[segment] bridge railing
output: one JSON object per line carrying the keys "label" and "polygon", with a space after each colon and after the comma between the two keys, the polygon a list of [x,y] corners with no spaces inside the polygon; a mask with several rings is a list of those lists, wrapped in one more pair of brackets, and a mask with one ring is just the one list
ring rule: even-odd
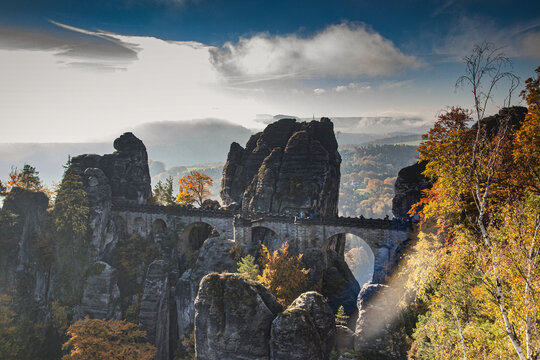
{"label": "bridge railing", "polygon": [[272,222],[296,224],[309,225],[317,225],[351,227],[388,229],[405,230],[411,227],[411,223],[395,219],[391,220],[387,219],[371,219],[359,217],[338,217],[318,216],[314,218],[303,218],[287,214],[281,214],[262,212],[246,212],[221,209],[203,209],[185,206],[140,205],[126,204],[114,204],[111,211],[118,212],[131,212],[155,214],[161,214],[175,216],[188,216],[218,218],[227,218],[234,219],[235,224],[242,226],[251,226],[255,223],[264,222]]}

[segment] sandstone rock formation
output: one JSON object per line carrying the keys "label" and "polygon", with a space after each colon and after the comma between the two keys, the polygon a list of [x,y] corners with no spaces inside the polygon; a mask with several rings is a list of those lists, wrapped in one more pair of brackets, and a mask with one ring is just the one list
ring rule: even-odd
{"label": "sandstone rock formation", "polygon": [[[51,281],[50,272],[44,270],[41,265],[44,261],[36,250],[35,243],[42,240],[46,227],[47,209],[49,200],[44,193],[27,190],[20,188],[13,188],[4,200],[2,218],[3,224],[0,239],[2,246],[0,250],[0,265],[1,271],[0,280],[0,293],[9,288],[19,288],[21,298],[20,309],[24,311],[33,311],[32,316],[42,319],[47,316],[42,310],[47,302],[47,298]],[[16,217],[6,221],[10,213]],[[5,226],[11,222],[13,226]]]}
{"label": "sandstone rock formation", "polygon": [[261,211],[279,213],[319,212],[324,216],[337,216],[341,158],[338,152],[332,123],[327,117],[320,120],[300,123],[293,119],[282,119],[268,126],[264,131],[252,136],[247,143],[245,149],[236,143],[232,143],[223,172],[221,198],[226,206],[236,203],[241,205],[242,209],[248,211]]}
{"label": "sandstone rock formation", "polygon": [[256,360],[269,359],[270,350],[269,346],[270,328],[272,321],[282,309],[280,304],[262,285],[248,280],[237,274],[224,273],[220,274],[212,273],[202,279],[197,297],[195,301],[195,324],[196,356],[198,360],[230,360],[251,359]]}
{"label": "sandstone rock formation", "polygon": [[336,325],[336,349],[340,352],[350,351],[354,350],[354,338],[355,340],[354,332],[347,327],[340,325]]}
{"label": "sandstone rock formation", "polygon": [[315,292],[311,291],[300,295],[284,312],[278,315],[272,324],[271,337],[271,359],[276,360],[295,359],[299,360],[304,359],[327,359],[334,345],[335,339],[335,328],[334,315],[331,309],[326,302],[323,296]]}
{"label": "sandstone rock formation", "polygon": [[17,221],[17,232],[18,236],[16,248],[17,253],[15,257],[18,260],[16,265],[17,271],[22,271],[28,267],[32,248],[31,248],[33,237],[43,229],[44,229],[47,209],[49,200],[44,193],[31,191],[16,187],[12,189],[10,193],[5,198],[3,206],[3,210],[11,212],[18,216]]}
{"label": "sandstone rock formation", "polygon": [[144,285],[144,291],[141,301],[139,319],[139,325],[141,329],[146,331],[148,341],[156,346],[158,350],[155,360],[168,360],[170,352],[169,346],[170,344],[169,334],[170,328],[170,313],[169,294],[170,288],[168,280],[167,263],[162,260],[156,260],[149,265]]}
{"label": "sandstone rock formation", "polygon": [[151,180],[148,165],[148,158],[145,146],[142,141],[130,132],[126,132],[114,141],[115,152],[101,156],[92,154],[88,155],[82,155],[72,158],[71,162],[76,172],[82,176],[86,169],[93,168],[101,169],[108,180],[111,190],[112,198],[115,202],[119,202],[137,205],[147,204],[152,195],[151,186]]}
{"label": "sandstone rock formation", "polygon": [[210,238],[205,241],[199,251],[197,259],[193,267],[185,271],[177,281],[175,289],[175,298],[177,313],[178,330],[180,335],[184,335],[185,330],[191,324],[193,324],[195,311],[194,302],[198,292],[201,279],[206,275],[212,272],[228,271],[232,272],[236,271],[237,267],[236,261],[231,257],[229,252],[234,245],[234,241],[215,238]]}
{"label": "sandstone rock formation", "polygon": [[328,357],[335,344],[335,315],[324,296],[314,291],[310,291],[300,295],[289,307],[292,308],[298,308],[307,311],[317,329],[322,343],[323,353],[323,358]]}
{"label": "sandstone rock formation", "polygon": [[396,305],[399,300],[393,290],[389,286],[381,284],[365,284],[358,296],[358,317],[356,325],[354,348],[357,352],[377,358],[384,359],[395,359],[399,358],[399,354],[395,352],[392,346],[392,335],[390,330],[395,319],[394,315],[397,313]]}
{"label": "sandstone rock formation", "polygon": [[107,319],[121,319],[121,315],[119,303],[120,297],[120,292],[117,283],[118,277],[116,269],[104,262],[99,261],[93,264],[90,268],[90,274],[86,280],[84,288],[83,295],[81,302],[81,317],[88,316],[92,318]]}
{"label": "sandstone rock formation", "polygon": [[302,360],[306,359],[317,360],[323,360],[323,345],[316,327],[308,312],[302,309],[293,307],[286,310],[282,313],[273,321],[271,334],[272,348],[271,360]]}
{"label": "sandstone rock formation", "polygon": [[331,308],[336,312],[340,306],[343,306],[347,314],[351,314],[356,312],[356,307],[357,297],[360,290],[360,286],[348,266],[343,257],[329,248],[326,252],[326,267],[323,278],[321,292],[328,298],[328,302]]}
{"label": "sandstone rock formation", "polygon": [[392,209],[393,215],[397,218],[408,219],[409,217],[408,212],[412,206],[420,200],[423,190],[431,187],[431,182],[421,173],[425,170],[426,164],[425,160],[404,168],[399,171],[395,184],[395,195],[392,201]]}
{"label": "sandstone rock formation", "polygon": [[111,234],[106,231],[110,225],[110,210],[113,202],[117,204],[143,205],[148,203],[152,195],[151,186],[151,179],[148,166],[148,158],[145,146],[140,139],[129,132],[122,135],[114,141],[115,153],[101,155],[91,154],[80,155],[70,159],[75,173],[79,175],[83,184],[88,197],[90,209],[90,226],[92,233],[92,244],[96,252],[96,260],[102,256],[107,245],[113,240]]}

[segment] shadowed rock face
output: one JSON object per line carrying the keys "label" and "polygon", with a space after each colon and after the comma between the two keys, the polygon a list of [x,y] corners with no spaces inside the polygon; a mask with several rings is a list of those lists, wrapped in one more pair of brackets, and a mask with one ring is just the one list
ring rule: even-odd
{"label": "shadowed rock face", "polygon": [[392,201],[392,209],[393,215],[397,218],[409,218],[408,212],[412,206],[420,200],[422,194],[422,190],[429,188],[432,186],[431,182],[422,173],[426,167],[427,162],[422,161],[404,168],[399,171],[395,184],[395,195]]}
{"label": "shadowed rock face", "polygon": [[140,305],[139,324],[140,328],[146,331],[148,341],[156,346],[158,350],[155,360],[168,360],[170,353],[170,341],[169,337],[170,325],[170,305],[169,301],[170,287],[168,280],[167,263],[162,260],[156,260],[149,265],[144,285],[144,290]]}
{"label": "shadowed rock face", "polygon": [[130,132],[126,132],[114,141],[115,152],[111,154],[106,154],[102,156],[91,154],[82,155],[72,158],[72,163],[76,173],[82,176],[87,169],[95,168],[100,169],[108,180],[111,191],[113,201],[118,201],[135,205],[147,204],[152,195],[151,188],[151,179],[148,166],[148,158],[145,146],[142,141]]}
{"label": "shadowed rock face", "polygon": [[366,356],[372,356],[369,358],[386,359],[399,359],[401,358],[397,350],[393,345],[392,332],[392,326],[395,321],[395,317],[397,306],[399,301],[399,297],[393,289],[386,285],[380,284],[366,284],[359,293],[357,306],[359,311],[356,327],[354,343],[354,349]]}
{"label": "shadowed rock face", "polygon": [[283,119],[271,124],[262,132],[252,136],[244,149],[237,143],[232,143],[223,172],[222,187],[220,195],[225,205],[237,203],[246,211],[262,211],[278,213],[320,212],[323,216],[337,215],[341,158],[337,150],[338,145],[334,135],[333,124],[329,119],[323,118],[319,121],[304,122],[300,123],[293,119]]}
{"label": "shadowed rock face", "polygon": [[119,307],[120,292],[117,283],[118,274],[116,269],[104,262],[98,261],[93,266],[93,270],[98,270],[98,273],[89,276],[86,280],[81,301],[81,309],[82,317],[89,316],[92,318],[107,319],[121,319],[121,313]]}

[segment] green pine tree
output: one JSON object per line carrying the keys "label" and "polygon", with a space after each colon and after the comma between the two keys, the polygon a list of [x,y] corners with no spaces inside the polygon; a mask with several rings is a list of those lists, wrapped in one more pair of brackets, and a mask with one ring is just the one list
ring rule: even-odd
{"label": "green pine tree", "polygon": [[82,285],[85,272],[88,268],[90,251],[89,210],[89,205],[86,193],[79,175],[74,172],[73,167],[68,163],[65,173],[57,194],[53,211],[56,246],[56,258],[55,267],[61,280],[62,292],[62,297],[64,304],[71,305],[77,303],[82,295]]}
{"label": "green pine tree", "polygon": [[260,273],[259,268],[257,264],[255,264],[255,259],[252,255],[248,255],[244,257],[237,263],[238,267],[238,268],[237,272],[251,279],[256,281],[257,280]]}
{"label": "green pine tree", "polygon": [[89,205],[86,193],[83,188],[83,184],[79,176],[74,171],[72,166],[68,166],[66,170],[61,184],[58,190],[54,208],[55,223],[55,227],[58,234],[73,241],[73,245],[85,245],[88,238],[88,227]]}
{"label": "green pine tree", "polygon": [[335,321],[336,325],[344,326],[348,326],[347,325],[349,319],[349,316],[345,314],[344,307],[342,306],[340,306],[336,315],[335,316]]}
{"label": "green pine tree", "polygon": [[173,178],[168,176],[163,183],[160,179],[153,189],[153,199],[154,203],[161,205],[171,206],[176,204],[175,199],[173,195]]}

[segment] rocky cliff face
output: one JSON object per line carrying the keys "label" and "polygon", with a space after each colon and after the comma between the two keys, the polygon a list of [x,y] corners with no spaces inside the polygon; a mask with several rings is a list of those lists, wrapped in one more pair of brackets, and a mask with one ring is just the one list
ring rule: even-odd
{"label": "rocky cliff face", "polygon": [[392,201],[392,212],[395,217],[405,219],[409,218],[408,212],[412,206],[420,200],[423,190],[431,187],[430,181],[421,173],[425,170],[426,164],[425,160],[404,168],[399,171],[395,184],[395,195]]}
{"label": "rocky cliff face", "polygon": [[391,287],[381,284],[366,284],[362,289],[358,297],[358,317],[356,325],[354,344],[355,351],[360,352],[364,355],[370,358],[385,359],[401,359],[399,350],[394,347],[395,339],[393,338],[392,327],[395,321],[398,310],[399,295]]}
{"label": "rocky cliff face", "polygon": [[317,121],[299,123],[293,119],[283,119],[271,124],[262,132],[252,136],[244,149],[237,143],[232,143],[223,172],[221,197],[225,205],[238,204],[246,211],[262,211],[280,213],[318,212],[326,216],[336,215],[339,191],[341,157],[338,152],[332,123],[327,117]]}
{"label": "rocky cliff face", "polygon": [[139,317],[139,324],[140,328],[146,331],[148,341],[156,346],[158,350],[154,360],[168,360],[170,357],[170,327],[175,325],[170,323],[170,288],[168,280],[167,263],[162,260],[156,260],[150,264],[145,278],[144,289],[141,301]]}
{"label": "rocky cliff face", "polygon": [[90,216],[89,220],[92,233],[92,244],[96,250],[96,260],[102,255],[107,245],[113,240],[107,229],[110,225],[110,211],[113,202],[122,204],[139,205],[147,204],[152,196],[151,185],[151,179],[148,166],[148,158],[145,146],[136,136],[129,132],[122,135],[114,141],[115,152],[111,154],[100,155],[90,154],[80,155],[72,158],[71,163],[75,173],[79,175],[83,183],[89,201],[90,211]]}
{"label": "rocky cliff face", "polygon": [[46,217],[46,212],[49,200],[46,195],[41,192],[35,192],[18,188],[14,188],[4,200],[3,209],[16,215],[18,227],[17,228],[18,239],[16,247],[17,251],[16,259],[17,259],[16,271],[22,271],[28,268],[29,260],[32,250],[32,241],[39,232],[44,229]]}
{"label": "rocky cliff face", "polygon": [[105,319],[121,319],[121,313],[119,303],[120,297],[120,293],[117,282],[118,278],[117,270],[108,264],[100,261],[93,264],[91,268],[90,274],[86,280],[84,288],[83,295],[81,302],[81,317],[88,316],[92,318]]}
{"label": "rocky cliff face", "polygon": [[[72,165],[74,166],[75,172],[82,176],[87,169],[100,169],[103,173],[108,181],[111,191],[112,201],[138,205],[147,204],[152,195],[151,186],[151,179],[148,166],[148,159],[146,148],[140,139],[130,132],[126,132],[114,141],[115,152],[101,156],[93,154],[82,155],[72,158]],[[97,194],[98,196],[106,196],[106,195]]]}
{"label": "rocky cliff face", "polygon": [[20,297],[17,310],[23,313],[33,312],[32,316],[37,320],[46,316],[43,310],[44,305],[47,301],[47,295],[51,277],[44,264],[48,261],[43,258],[39,244],[45,244],[48,239],[44,238],[47,221],[47,209],[49,200],[45,194],[14,187],[6,197],[0,214],[1,226],[0,243],[2,247],[0,251],[0,295],[9,289],[18,289]]}
{"label": "rocky cliff face", "polygon": [[204,276],[215,271],[228,271],[233,272],[237,270],[237,265],[230,255],[230,251],[234,244],[233,240],[225,240],[217,238],[210,238],[204,242],[200,250],[196,261],[192,268],[185,271],[176,282],[175,293],[175,298],[177,314],[178,330],[180,335],[187,335],[185,332],[193,322],[195,311],[194,301],[199,290],[199,283]]}

